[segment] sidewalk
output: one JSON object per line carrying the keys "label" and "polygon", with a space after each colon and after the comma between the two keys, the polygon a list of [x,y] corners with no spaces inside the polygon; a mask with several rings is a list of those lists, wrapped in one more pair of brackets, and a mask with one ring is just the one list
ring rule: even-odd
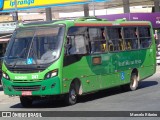
{"label": "sidewalk", "polygon": [[0,83],[0,91],[4,90],[3,89],[2,85]]}
{"label": "sidewalk", "polygon": [[4,93],[3,91],[0,91],[0,96],[5,94]]}
{"label": "sidewalk", "polygon": [[0,87],[0,95],[4,95],[3,88],[1,84]]}
{"label": "sidewalk", "polygon": [[158,65],[156,69],[157,72],[160,71],[160,65]]}

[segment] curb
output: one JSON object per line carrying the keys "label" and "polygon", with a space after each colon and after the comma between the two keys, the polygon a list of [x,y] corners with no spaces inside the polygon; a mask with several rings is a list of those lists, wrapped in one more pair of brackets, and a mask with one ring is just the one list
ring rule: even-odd
{"label": "curb", "polygon": [[0,95],[4,95],[4,92],[2,91],[0,91]]}
{"label": "curb", "polygon": [[0,92],[3,91],[3,87],[0,83]]}

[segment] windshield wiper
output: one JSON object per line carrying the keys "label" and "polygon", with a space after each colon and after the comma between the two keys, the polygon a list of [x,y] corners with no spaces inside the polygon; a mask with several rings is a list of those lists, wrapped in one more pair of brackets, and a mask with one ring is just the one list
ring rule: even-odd
{"label": "windshield wiper", "polygon": [[30,44],[28,53],[27,58],[28,59],[30,53],[33,43],[33,41],[35,37],[36,32],[35,32],[31,41],[31,44]]}
{"label": "windshield wiper", "polygon": [[[37,66],[38,64],[37,59],[37,55],[33,47],[32,46],[30,53],[31,55],[32,51],[34,56],[32,57],[35,57],[35,62]],[[28,58],[27,57],[27,59],[28,59]]]}
{"label": "windshield wiper", "polygon": [[35,50],[33,48],[33,42],[35,38],[36,30],[35,32],[30,45],[27,57],[27,61],[29,57],[32,51],[33,51],[33,54],[36,59],[35,60],[36,66],[38,64],[37,61],[37,56]]}
{"label": "windshield wiper", "polygon": [[20,56],[18,59],[18,56],[15,60],[17,61],[13,64],[13,67],[15,67],[17,63],[20,59],[23,59],[24,61],[24,58],[20,58]]}

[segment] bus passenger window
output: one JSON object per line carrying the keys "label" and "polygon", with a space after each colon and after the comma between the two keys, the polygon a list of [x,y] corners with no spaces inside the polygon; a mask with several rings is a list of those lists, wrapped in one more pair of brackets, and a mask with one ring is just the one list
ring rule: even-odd
{"label": "bus passenger window", "polygon": [[87,52],[85,42],[84,36],[82,35],[77,35],[73,37],[70,38],[72,38],[72,42],[71,43],[70,48],[67,49],[69,49],[68,52],[70,54],[86,54]]}
{"label": "bus passenger window", "polygon": [[87,31],[87,27],[71,27],[68,31],[68,36],[67,40],[69,41],[67,41],[70,45],[66,48],[67,54],[72,54],[70,55],[77,54],[86,54],[88,49],[87,46],[88,46],[87,35],[86,36]]}
{"label": "bus passenger window", "polygon": [[124,33],[125,47],[126,50],[133,50],[138,49],[138,43],[137,28],[135,27],[124,27]]}
{"label": "bus passenger window", "polygon": [[109,40],[108,44],[109,48],[109,51],[114,51],[114,46],[111,40]]}
{"label": "bus passenger window", "polygon": [[108,27],[107,30],[108,35],[109,39],[108,43],[109,49],[109,51],[119,51],[123,50],[123,42],[121,32],[121,28],[114,27],[116,28],[112,27]]}
{"label": "bus passenger window", "polygon": [[151,42],[151,36],[149,27],[139,27],[139,31],[140,43],[140,48],[148,48],[151,44],[152,40]]}
{"label": "bus passenger window", "polygon": [[89,36],[91,49],[91,53],[101,53],[106,51],[107,49],[105,37],[105,33],[104,28],[98,27],[96,28],[89,28]]}
{"label": "bus passenger window", "polygon": [[119,49],[120,51],[124,51],[125,50],[124,45],[124,43],[123,39],[119,39]]}
{"label": "bus passenger window", "polygon": [[76,53],[79,54],[86,54],[87,53],[86,49],[85,40],[83,35],[79,35],[75,36],[75,43]]}

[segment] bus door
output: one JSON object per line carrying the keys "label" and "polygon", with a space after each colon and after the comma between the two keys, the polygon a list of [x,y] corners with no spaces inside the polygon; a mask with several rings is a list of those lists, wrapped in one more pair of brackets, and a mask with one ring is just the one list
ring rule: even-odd
{"label": "bus door", "polygon": [[92,75],[96,74],[92,72],[90,62],[90,52],[89,47],[87,27],[71,27],[68,32],[67,39],[66,54],[64,58],[64,59],[63,78],[66,79],[72,80],[76,78],[80,79],[82,84],[83,90],[83,92],[87,92],[99,89],[99,84],[95,84],[97,83],[97,77]]}

